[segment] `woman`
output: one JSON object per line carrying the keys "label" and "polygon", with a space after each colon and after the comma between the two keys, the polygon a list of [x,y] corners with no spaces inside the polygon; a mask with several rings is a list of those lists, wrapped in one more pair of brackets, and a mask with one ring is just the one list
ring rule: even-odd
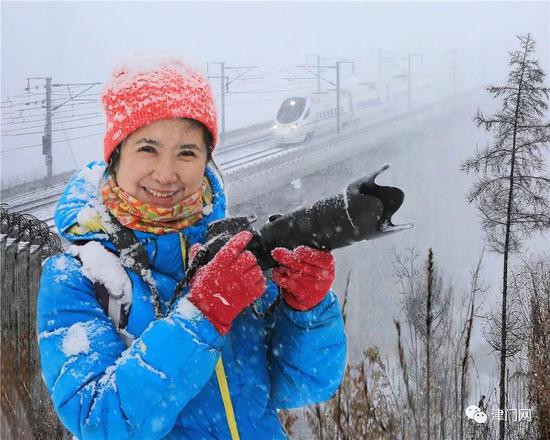
{"label": "woman", "polygon": [[38,331],[43,376],[60,420],[77,438],[134,439],[277,439],[286,438],[277,417],[277,409],[298,407],[329,399],[340,384],[345,367],[346,341],[338,300],[330,288],[335,273],[332,254],[302,246],[292,251],[278,247],[271,255],[280,264],[266,280],[253,254],[245,249],[252,236],[247,230],[232,237],[209,263],[199,268],[178,300],[170,301],[195,252],[204,244],[208,224],[226,216],[226,201],[223,186],[211,157],[218,137],[214,98],[206,79],[177,59],[149,60],[134,59],[115,70],[102,95],[107,122],[103,162],[90,163],[69,182],[57,208],[55,218],[59,231],[73,244],[66,253],[52,257],[44,265],[38,301]]}

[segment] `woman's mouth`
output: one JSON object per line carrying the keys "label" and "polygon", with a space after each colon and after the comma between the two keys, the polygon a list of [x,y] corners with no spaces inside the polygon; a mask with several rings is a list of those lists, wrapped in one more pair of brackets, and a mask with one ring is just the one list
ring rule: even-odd
{"label": "woman's mouth", "polygon": [[174,196],[179,190],[173,191],[160,191],[145,187],[142,188],[149,194],[155,197],[160,198],[169,198]]}
{"label": "woman's mouth", "polygon": [[158,191],[155,189],[144,187],[142,187],[146,194],[148,194],[152,201],[163,204],[164,203],[170,203],[174,200],[174,196],[176,196],[181,190],[171,191]]}

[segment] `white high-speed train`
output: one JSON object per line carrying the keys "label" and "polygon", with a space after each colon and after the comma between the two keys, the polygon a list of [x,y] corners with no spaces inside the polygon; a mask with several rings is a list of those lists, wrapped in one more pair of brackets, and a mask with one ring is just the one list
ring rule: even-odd
{"label": "white high-speed train", "polygon": [[[275,120],[271,128],[272,137],[277,141],[283,144],[301,143],[315,135],[336,131],[337,107],[337,100],[336,89],[324,92],[318,93],[312,93],[306,96],[291,97],[284,100],[280,107]],[[378,111],[390,101],[406,95],[407,91],[407,80],[405,76],[399,76],[383,82],[379,81],[366,83],[350,89],[340,89],[340,122],[343,127],[366,116],[373,111]]]}

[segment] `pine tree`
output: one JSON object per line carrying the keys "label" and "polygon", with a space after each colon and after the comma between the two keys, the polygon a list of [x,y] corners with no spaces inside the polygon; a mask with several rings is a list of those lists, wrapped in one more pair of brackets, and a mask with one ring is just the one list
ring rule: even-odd
{"label": "pine tree", "polygon": [[[509,355],[507,349],[507,296],[509,259],[510,255],[519,251],[523,241],[536,232],[542,232],[550,227],[550,203],[548,197],[550,189],[550,177],[545,167],[543,152],[550,144],[550,124],[542,120],[548,107],[549,88],[543,87],[545,74],[534,57],[535,41],[528,35],[518,37],[521,49],[510,52],[510,71],[506,86],[491,86],[486,89],[496,98],[502,98],[502,108],[489,118],[478,111],[475,120],[476,124],[494,133],[494,143],[477,151],[474,156],[464,162],[461,167],[466,173],[475,172],[479,177],[467,197],[470,203],[475,202],[481,214],[482,224],[490,250],[503,255],[502,302],[499,327],[501,331],[499,353],[500,357],[499,408],[506,412],[506,362]],[[505,420],[499,420],[499,440],[505,440]]]}

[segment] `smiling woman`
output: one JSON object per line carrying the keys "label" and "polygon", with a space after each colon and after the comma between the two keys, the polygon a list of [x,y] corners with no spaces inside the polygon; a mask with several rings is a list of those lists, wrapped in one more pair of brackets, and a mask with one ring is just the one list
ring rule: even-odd
{"label": "smiling woman", "polygon": [[173,119],[156,121],[139,129],[127,138],[121,145],[120,159],[113,166],[113,170],[120,188],[132,195],[142,202],[165,207],[174,206],[198,190],[201,186],[208,157],[208,150],[212,147],[205,145],[203,131],[207,129],[194,127],[186,119]]}
{"label": "smiling woman", "polygon": [[277,409],[301,406],[330,398],[340,384],[346,361],[346,340],[338,299],[330,289],[334,276],[334,262],[331,253],[299,246],[295,251],[279,248],[271,253],[280,266],[264,276],[254,255],[246,249],[253,235],[247,230],[234,235],[208,263],[200,267],[180,294],[187,267],[206,241],[208,226],[226,216],[226,200],[222,181],[212,157],[218,137],[214,98],[205,77],[178,59],[135,59],[116,68],[102,95],[107,124],[104,142],[104,162],[93,162],[79,172],[68,184],[54,215],[59,232],[74,245],[65,254],[51,258],[44,266],[37,306],[40,354],[44,379],[61,422],[79,439],[178,439],[182,438],[239,439],[285,439],[277,414]]}
{"label": "smiling woman", "polygon": [[139,129],[124,140],[116,150],[116,159],[111,161],[108,184],[103,187],[103,196],[105,204],[123,225],[135,229],[148,231],[153,224],[156,232],[170,228],[176,231],[194,223],[199,219],[202,211],[202,196],[208,184],[204,177],[205,169],[210,156],[211,147],[205,142],[207,129],[201,124],[197,127],[196,122],[185,119],[166,119],[153,122]]}

